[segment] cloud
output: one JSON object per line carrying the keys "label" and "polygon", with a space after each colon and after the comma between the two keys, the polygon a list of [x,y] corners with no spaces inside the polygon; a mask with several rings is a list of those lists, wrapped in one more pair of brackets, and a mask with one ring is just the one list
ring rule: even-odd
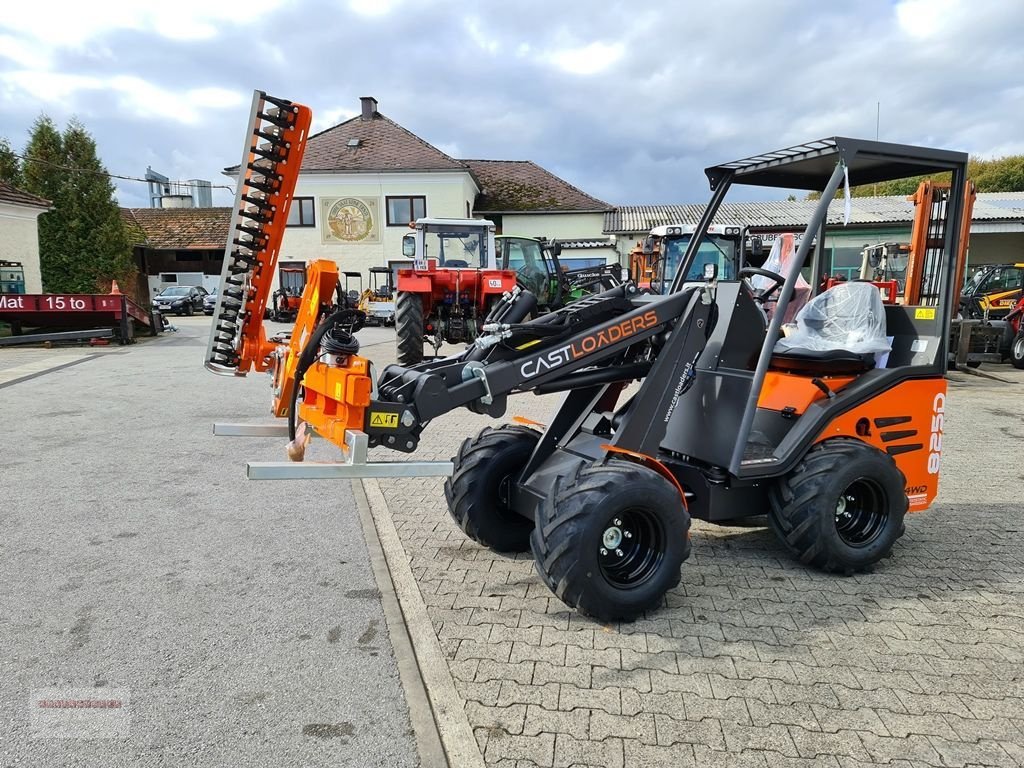
{"label": "cloud", "polygon": [[116,96],[121,114],[148,120],[167,119],[189,125],[197,125],[209,110],[234,108],[245,101],[240,93],[217,87],[204,87],[175,92],[134,76],[118,75],[107,78],[93,76],[24,70],[0,74],[0,81],[21,92],[19,99],[31,97],[44,108],[62,104],[83,92],[102,91]]}
{"label": "cloud", "polygon": [[382,112],[434,145],[470,158],[531,159],[599,198],[622,204],[703,201],[708,193],[703,167],[829,135],[875,136],[876,103],[881,102],[881,139],[965,150],[984,155],[1024,152],[1021,136],[1024,3],[969,4],[966,0],[872,0],[843,4],[790,0],[761,3],[721,0],[712,4],[644,3],[531,0],[482,6],[463,0],[412,3],[335,0],[187,2],[157,6],[123,1],[108,12],[77,4],[14,4],[0,20],[0,133],[19,145],[36,115],[45,108],[58,122],[77,114],[96,137],[105,163],[118,172],[141,176],[147,165],[172,177],[221,179],[219,169],[239,161],[250,92],[256,87],[312,106],[317,131],[358,114],[360,95],[376,96]]}
{"label": "cloud", "polygon": [[385,16],[391,13],[398,4],[397,0],[349,0],[348,5],[349,9],[354,13],[360,16],[369,17],[376,17]]}
{"label": "cloud", "polygon": [[933,38],[951,26],[958,12],[964,5],[956,0],[903,0],[896,4],[895,10],[898,23],[904,32],[912,37],[924,39]]}
{"label": "cloud", "polygon": [[84,3],[79,0],[49,0],[45,3],[8,3],[0,25],[16,34],[33,39],[47,47],[80,45],[111,30],[124,29],[153,32],[169,40],[202,40],[216,37],[225,25],[253,24],[284,0],[176,0],[172,3],[142,3],[135,0],[106,0],[100,5]]}
{"label": "cloud", "polygon": [[585,46],[557,51],[549,56],[557,67],[569,73],[580,75],[594,75],[605,71],[623,57],[625,46],[621,43],[615,43],[594,42]]}

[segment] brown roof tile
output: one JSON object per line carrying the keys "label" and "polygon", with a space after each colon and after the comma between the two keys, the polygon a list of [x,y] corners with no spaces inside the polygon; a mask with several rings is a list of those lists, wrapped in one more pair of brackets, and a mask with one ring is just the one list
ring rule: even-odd
{"label": "brown roof tile", "polygon": [[[302,171],[464,170],[464,165],[378,112],[374,112],[372,118],[367,120],[359,116],[312,136],[308,140],[302,167]],[[358,140],[358,146],[349,146],[350,140]]]}
{"label": "brown roof tile", "polygon": [[476,199],[475,211],[479,213],[525,211],[604,211],[610,209],[610,205],[589,195],[531,161],[463,160],[482,186],[482,194]]}
{"label": "brown roof tile", "polygon": [[151,209],[147,208],[121,208],[121,214],[125,222],[141,231],[145,241],[136,244],[156,249],[171,249],[178,250],[223,248],[227,241],[232,212],[230,207],[210,208]]}
{"label": "brown roof tile", "polygon": [[[374,103],[368,117],[360,115],[309,137],[302,165],[302,172],[325,173],[444,170],[469,171],[482,189],[475,208],[479,212],[526,211],[606,211],[612,206],[589,195],[530,161],[457,160],[451,157],[377,111]],[[226,175],[238,175],[238,165],[224,169]]]}
{"label": "brown roof tile", "polygon": [[51,202],[43,198],[29,193],[19,189],[5,182],[0,181],[0,202],[10,203],[48,209],[51,207]]}

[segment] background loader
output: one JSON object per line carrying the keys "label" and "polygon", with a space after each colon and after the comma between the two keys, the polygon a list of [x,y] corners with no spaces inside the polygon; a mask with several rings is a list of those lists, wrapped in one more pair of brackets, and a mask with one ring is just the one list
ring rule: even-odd
{"label": "background loader", "polygon": [[[698,230],[696,225],[661,225],[653,228],[643,242],[638,242],[629,255],[629,277],[640,290],[661,293],[671,284],[689,244]],[[689,270],[687,281],[698,281],[702,279],[704,264],[716,263],[721,279],[734,279],[741,266],[742,227],[733,225],[710,225],[701,239],[697,258]]]}
{"label": "background loader", "polygon": [[[286,417],[293,448],[301,446],[305,428],[342,448],[342,462],[249,464],[252,478],[392,477],[452,473],[443,487],[450,513],[462,530],[482,545],[503,551],[532,551],[538,575],[564,603],[604,621],[631,620],[661,605],[691,550],[690,519],[726,523],[765,513],[786,550],[807,565],[840,575],[868,570],[891,554],[904,529],[905,514],[927,509],[937,495],[947,401],[945,375],[966,189],[964,153],[835,137],[707,168],[712,195],[696,231],[705,232],[734,184],[822,193],[785,275],[750,266],[723,280],[717,263],[706,263],[698,283],[689,280],[701,240],[691,239],[664,294],[642,294],[629,282],[531,319],[537,299],[518,287],[496,301],[475,340],[460,354],[411,365],[389,365],[377,376],[354,336],[362,314],[326,303],[338,281],[334,262],[313,262],[297,325],[288,348],[264,344],[259,314],[245,312],[233,335],[214,329],[206,366],[232,376],[260,367],[274,375],[273,412]],[[933,188],[921,219],[927,227],[928,257],[910,264],[907,289],[914,301],[884,305],[875,285],[853,281],[825,290],[816,285],[791,328],[782,328],[802,266],[809,255],[816,275],[823,267],[827,207],[846,177],[856,186],[916,175],[952,173],[951,186]],[[546,426],[523,418],[467,438],[451,463],[366,461],[366,449],[375,445],[413,454],[428,423],[459,407],[500,418],[514,392],[563,393],[561,404]],[[301,142],[293,131],[277,194],[257,248],[228,259],[227,273],[253,255],[243,303],[265,300],[262,272],[275,254]],[[220,425],[221,434],[271,434],[272,427]],[[238,190],[243,199],[252,186],[248,174]],[[309,111],[293,104],[296,122]],[[766,287],[753,288],[754,276],[767,279]]]}

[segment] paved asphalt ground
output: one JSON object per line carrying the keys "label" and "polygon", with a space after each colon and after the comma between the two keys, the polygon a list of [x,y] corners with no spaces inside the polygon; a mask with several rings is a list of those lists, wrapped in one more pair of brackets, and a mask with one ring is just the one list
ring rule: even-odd
{"label": "paved asphalt ground", "polygon": [[[209,319],[175,319],[181,332],[124,349],[0,350],[0,385],[35,371],[47,357],[77,364],[0,388],[0,430],[4,454],[0,480],[0,766],[412,766],[420,763],[378,592],[350,483],[248,482],[244,475],[244,460],[283,460],[281,440],[213,438],[213,421],[269,421],[269,380],[262,374],[239,380],[214,376],[201,366]],[[127,739],[56,738],[41,727],[30,704],[42,688],[52,695],[121,700],[125,705],[113,716],[127,719]]]}
{"label": "paved asphalt ground", "polygon": [[[951,375],[940,496],[932,510],[912,517],[893,557],[868,574],[845,578],[816,573],[791,560],[767,529],[693,525],[694,551],[662,607],[635,623],[602,625],[571,612],[540,583],[529,555],[499,556],[468,540],[449,518],[438,479],[363,482],[445,746],[457,767],[484,763],[492,768],[784,767],[1024,766],[1024,372],[985,366],[1005,381]],[[180,320],[180,335],[99,356],[4,388],[37,369],[40,352],[0,352],[0,415],[4,424],[0,561],[0,765],[277,765],[404,766],[418,762],[410,722],[423,722],[423,702],[404,702],[395,660],[407,671],[409,656],[385,630],[390,591],[379,596],[369,563],[378,537],[366,544],[348,483],[246,483],[244,460],[280,460],[280,441],[212,439],[212,421],[259,421],[269,400],[265,376],[235,381],[211,376],[199,367],[207,320]],[[34,738],[30,702],[48,687],[94,689],[97,697],[128,697],[128,738],[98,740]],[[443,459],[491,420],[460,410],[429,425],[417,456]],[[547,419],[558,397],[511,397],[508,413]],[[378,367],[394,359],[389,331],[366,330],[359,336]],[[375,450],[376,459],[406,458]],[[62,351],[62,365],[80,359]]]}

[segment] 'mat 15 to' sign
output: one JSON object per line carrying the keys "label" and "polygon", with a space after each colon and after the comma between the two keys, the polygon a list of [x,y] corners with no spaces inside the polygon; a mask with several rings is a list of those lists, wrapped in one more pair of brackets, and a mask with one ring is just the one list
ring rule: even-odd
{"label": "'mat 15 to' sign", "polygon": [[111,295],[107,296],[52,294],[31,295],[15,294],[0,294],[0,310],[16,310],[26,312],[68,312],[115,311],[120,307],[120,296]]}

